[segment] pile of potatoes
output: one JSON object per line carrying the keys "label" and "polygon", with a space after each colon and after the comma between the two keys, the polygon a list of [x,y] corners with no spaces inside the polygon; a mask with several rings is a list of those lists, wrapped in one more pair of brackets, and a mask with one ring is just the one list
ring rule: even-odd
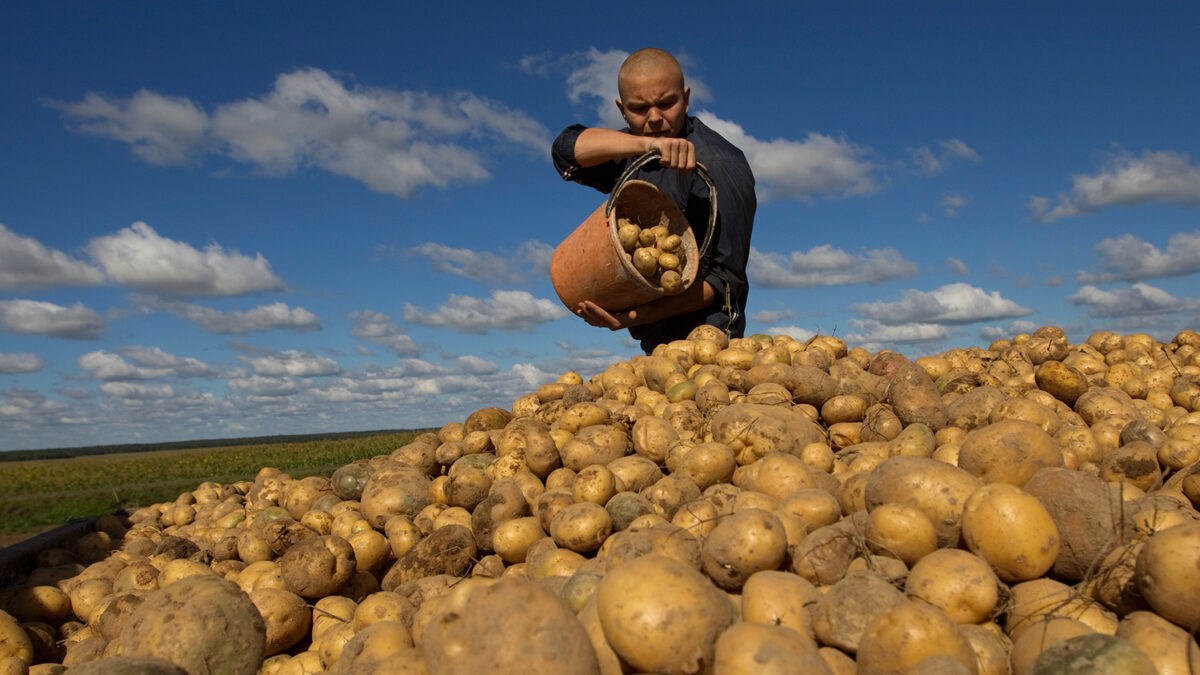
{"label": "pile of potatoes", "polygon": [[637,272],[650,283],[662,288],[665,293],[670,295],[677,294],[683,290],[683,279],[682,275],[687,263],[687,256],[681,235],[669,233],[667,226],[662,224],[644,228],[627,218],[622,217],[617,220],[617,237],[626,257]]}
{"label": "pile of potatoes", "polygon": [[982,675],[1103,672],[1179,674],[1200,672],[1200,378],[1200,334],[1186,330],[1164,345],[1143,334],[1097,333],[1075,346],[1054,326],[975,348],[910,360],[893,352],[870,353],[825,335],[805,341],[760,335],[732,340],[709,326],[684,339],[611,366],[587,380],[571,372],[502,408],[485,408],[384,455],[341,467],[330,477],[295,479],[267,467],[251,483],[207,484],[122,519],[107,517],[71,548],[42,551],[38,569],[0,594],[0,674],[13,673],[444,673],[965,673]]}

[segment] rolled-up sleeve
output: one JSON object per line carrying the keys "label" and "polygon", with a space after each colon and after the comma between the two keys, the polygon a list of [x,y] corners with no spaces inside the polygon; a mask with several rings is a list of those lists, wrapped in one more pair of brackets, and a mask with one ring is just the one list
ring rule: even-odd
{"label": "rolled-up sleeve", "polygon": [[551,148],[552,161],[556,170],[562,179],[578,183],[606,194],[612,191],[622,171],[622,164],[612,161],[589,167],[580,167],[575,158],[575,147],[577,139],[587,127],[576,123],[564,129],[554,141]]}

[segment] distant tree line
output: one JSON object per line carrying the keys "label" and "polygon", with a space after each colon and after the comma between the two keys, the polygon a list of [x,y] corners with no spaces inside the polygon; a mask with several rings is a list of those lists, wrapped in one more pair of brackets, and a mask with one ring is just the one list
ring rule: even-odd
{"label": "distant tree line", "polygon": [[404,429],[381,430],[289,435],[279,435],[235,438],[207,439],[159,443],[126,444],[28,450],[0,451],[0,462],[34,460],[61,459],[122,453],[133,453],[157,451],[185,450],[256,444],[297,443],[357,438],[413,431]]}

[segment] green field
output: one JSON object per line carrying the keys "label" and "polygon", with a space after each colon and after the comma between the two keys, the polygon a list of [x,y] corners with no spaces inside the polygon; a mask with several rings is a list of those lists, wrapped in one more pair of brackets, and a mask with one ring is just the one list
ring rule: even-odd
{"label": "green field", "polygon": [[0,463],[0,533],[22,533],[68,522],[72,518],[88,517],[168,501],[206,481],[226,483],[252,479],[263,466],[275,467],[297,477],[320,474],[329,475],[341,465],[360,459],[388,453],[415,437],[421,431],[403,431],[356,437],[294,442],[264,442],[195,449],[177,449],[74,457],[62,459],[38,459]]}

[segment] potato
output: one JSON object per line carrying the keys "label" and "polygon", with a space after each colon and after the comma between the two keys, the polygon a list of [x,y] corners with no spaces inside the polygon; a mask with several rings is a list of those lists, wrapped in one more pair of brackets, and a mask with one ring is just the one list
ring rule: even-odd
{"label": "potato", "polygon": [[752,574],[743,585],[741,595],[741,615],[743,620],[766,624],[787,626],[808,637],[813,638],[813,630],[811,609],[821,597],[820,591],[808,581],[793,573],[773,570],[765,570]]}
{"label": "potato", "polygon": [[463,598],[448,597],[441,612],[436,613],[422,637],[421,648],[430,672],[525,672],[533,675],[543,673],[600,673],[599,666],[585,630],[562,600],[535,583],[517,578],[505,578],[462,589]]}
{"label": "potato", "polygon": [[697,570],[701,569],[701,549],[699,540],[686,530],[669,523],[661,523],[655,525],[640,527],[635,524],[628,529],[617,533],[604,542],[598,556],[604,559],[607,571],[611,571],[631,560],[642,556],[653,555],[670,557],[680,561]]}
{"label": "potato", "polygon": [[913,423],[923,423],[934,432],[947,425],[948,412],[926,370],[915,364],[905,363],[898,368],[888,380],[888,401],[897,417],[906,426]]}
{"label": "potato", "polygon": [[606,464],[625,455],[629,446],[629,437],[623,429],[610,423],[585,427],[564,444],[560,452],[563,466],[577,472],[590,464]]}
{"label": "potato", "polygon": [[793,571],[810,582],[819,586],[834,584],[846,574],[847,568],[857,552],[857,533],[854,525],[845,520],[834,524],[816,529],[801,541],[791,552]]}
{"label": "potato", "polygon": [[734,449],[739,465],[746,465],[773,452],[796,454],[809,443],[825,441],[825,435],[820,427],[800,414],[777,406],[744,403],[725,406],[713,416],[710,425],[713,441],[724,443]]}
{"label": "potato", "polygon": [[994,483],[977,488],[967,499],[962,516],[962,537],[968,548],[991,564],[999,578],[1009,583],[1037,578],[1047,572],[1053,565],[1060,548],[1058,530],[1045,507],[1033,496],[1008,483]]}
{"label": "potato", "polygon": [[714,671],[731,675],[784,675],[792,673],[832,673],[820,655],[816,644],[793,629],[785,626],[746,622],[737,622],[724,631],[717,640],[714,656]]}
{"label": "potato", "polygon": [[1116,616],[1098,603],[1074,591],[1071,587],[1047,577],[1043,577],[1013,585],[1005,625],[1006,631],[1015,641],[1033,627],[1040,626],[1052,619],[1070,619],[1083,625],[1090,631],[1114,633],[1118,624]]}
{"label": "potato", "polygon": [[697,570],[675,559],[657,555],[647,555],[627,562],[607,572],[596,592],[597,613],[605,639],[622,660],[641,671],[665,673],[698,672],[712,667],[716,638],[734,621],[734,608],[730,601]]}
{"label": "potato", "polygon": [[910,566],[938,549],[937,533],[933,524],[922,510],[908,504],[886,503],[881,505],[870,511],[864,533],[867,541],[873,550],[895,557]]}
{"label": "potato", "polygon": [[1147,540],[1137,558],[1135,577],[1138,589],[1154,611],[1164,618],[1189,631],[1194,630],[1200,623],[1200,604],[1196,600],[1195,589],[1200,587],[1200,521],[1192,521],[1157,532]]}
{"label": "potato", "polygon": [[960,624],[978,624],[989,618],[996,607],[999,599],[999,582],[988,563],[980,557],[959,549],[939,549],[920,559],[912,568],[906,580],[905,589],[909,596],[921,599],[943,610],[951,619]]}
{"label": "potato", "polygon": [[27,666],[33,664],[34,659],[33,643],[16,618],[0,609],[0,659],[6,659],[12,657],[18,658]]}
{"label": "potato", "polygon": [[747,509],[733,514],[721,520],[705,539],[701,552],[702,569],[717,585],[728,590],[739,590],[747,579],[758,571],[778,569],[784,561],[787,551],[787,537],[782,523],[773,513],[760,509]]}
{"label": "potato", "polygon": [[265,654],[266,630],[263,620],[252,601],[233,583],[214,576],[197,575],[185,578],[165,588],[152,592],[130,618],[125,628],[109,645],[106,654],[115,655],[157,657],[167,659],[191,672],[216,672],[252,675],[257,672]]}
{"label": "potato", "polygon": [[702,490],[718,483],[726,483],[731,480],[737,463],[733,450],[726,444],[714,442],[696,444],[684,454],[674,470],[686,475]]}
{"label": "potato", "polygon": [[1196,669],[1196,664],[1200,663],[1200,647],[1186,631],[1154,613],[1146,611],[1139,611],[1128,614],[1124,617],[1117,629],[1116,635],[1129,641],[1149,657],[1161,675],[1191,675]]}
{"label": "potato", "polygon": [[265,654],[269,656],[286,651],[308,636],[311,627],[312,615],[304,599],[292,592],[284,589],[266,588],[250,591],[249,596],[262,617],[265,625],[266,633]]}
{"label": "potato", "polygon": [[1021,487],[1039,470],[1045,467],[1063,467],[1062,452],[1053,437],[1043,429],[1027,421],[1009,419],[996,422],[969,432],[960,446],[958,457],[958,466],[986,483],[1002,482]]}
{"label": "potato", "polygon": [[933,524],[938,535],[939,546],[955,545],[959,539],[960,521],[966,500],[980,483],[973,475],[959,468],[928,458],[898,456],[889,458],[870,471],[865,484],[864,498],[868,511],[887,503],[908,504],[921,510]]}
{"label": "potato", "polygon": [[429,493],[430,479],[416,469],[394,464],[377,469],[367,480],[362,492],[362,513],[374,528],[383,528],[388,518],[394,515],[403,515],[413,518],[429,503]]}
{"label": "potato", "polygon": [[822,644],[835,647],[852,654],[856,652],[868,625],[881,612],[904,601],[904,595],[880,574],[869,571],[853,571],[832,585],[818,599],[811,609],[814,634]]}
{"label": "potato", "polygon": [[1030,672],[1036,674],[1070,672],[1118,672],[1133,675],[1158,675],[1158,670],[1148,656],[1127,640],[1115,636],[1099,634],[1085,634],[1060,641],[1041,652],[1029,667]]}
{"label": "potato", "polygon": [[866,675],[885,673],[903,673],[926,658],[943,655],[964,666],[967,673],[977,673],[977,667],[974,653],[965,637],[959,632],[955,623],[939,609],[921,601],[905,600],[880,612],[867,626],[857,650],[856,659],[859,674]]}
{"label": "potato", "polygon": [[584,553],[597,550],[612,532],[612,519],[603,506],[590,502],[581,502],[569,505],[560,510],[551,520],[550,533],[556,543],[561,547],[577,552]]}
{"label": "potato", "polygon": [[331,535],[322,535],[307,539],[289,549],[279,560],[280,573],[289,589],[306,599],[317,599],[338,592],[350,579],[356,568],[355,550],[345,539]]}
{"label": "potato", "polygon": [[433,532],[418,543],[396,561],[381,580],[381,588],[390,592],[408,581],[441,574],[452,575],[461,575],[468,570],[477,552],[474,536],[468,528],[460,525],[449,525]]}
{"label": "potato", "polygon": [[1024,490],[1039,500],[1046,508],[1060,535],[1060,550],[1051,570],[1058,579],[1079,580],[1095,570],[1097,565],[1113,548],[1122,544],[1132,534],[1132,525],[1127,516],[1123,521],[1121,515],[1123,511],[1119,495],[1111,486],[1095,476],[1062,468],[1046,468],[1037,472],[1025,485]]}

